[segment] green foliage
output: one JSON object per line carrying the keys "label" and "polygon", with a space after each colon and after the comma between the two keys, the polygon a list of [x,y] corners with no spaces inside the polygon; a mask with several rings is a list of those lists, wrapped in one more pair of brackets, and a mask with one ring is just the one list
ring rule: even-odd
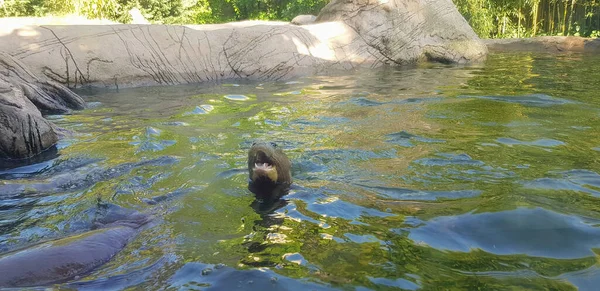
{"label": "green foliage", "polygon": [[456,0],[455,4],[460,12],[470,24],[474,30],[478,35],[491,35],[495,27],[494,22],[494,16],[492,12],[488,9],[489,5],[489,0]]}
{"label": "green foliage", "polygon": [[[165,1],[153,0],[0,0],[0,17],[13,16],[34,16],[74,14],[84,16],[91,19],[104,18],[126,23],[131,21],[128,11],[136,6],[151,23],[179,24],[196,24],[219,23],[252,19],[288,21],[300,14],[311,14],[316,15],[330,0],[169,0]],[[600,0],[453,0],[458,9],[480,37],[488,38],[527,37],[542,35],[569,35],[595,37],[600,36]]]}
{"label": "green foliage", "polygon": [[562,35],[591,36],[594,31],[600,30],[600,1],[593,0],[472,0],[453,0],[458,9],[480,37],[487,38],[528,37],[540,35]]}
{"label": "green foliage", "polygon": [[29,16],[42,16],[47,12],[43,4],[44,0],[5,0],[0,2],[0,17],[6,17]]}
{"label": "green foliage", "polygon": [[43,16],[48,14],[59,15],[72,14],[81,15],[91,19],[104,18],[124,22],[130,22],[129,10],[134,7],[139,8],[144,16],[152,22],[172,24],[179,23],[192,23],[196,24],[213,23],[218,23],[251,19],[276,20],[289,20],[300,14],[316,14],[330,1],[326,0],[190,0],[170,0],[164,1],[154,0],[24,0],[0,0],[0,17],[19,16]]}

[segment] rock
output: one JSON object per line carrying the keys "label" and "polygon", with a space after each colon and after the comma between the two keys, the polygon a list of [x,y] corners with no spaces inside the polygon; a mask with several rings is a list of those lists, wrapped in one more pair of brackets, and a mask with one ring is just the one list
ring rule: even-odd
{"label": "rock", "polygon": [[317,17],[313,15],[299,15],[292,19],[293,20],[289,23],[296,25],[305,25],[314,23]]}
{"label": "rock", "polygon": [[41,119],[41,114],[63,113],[84,107],[83,100],[67,88],[92,87],[118,88],[157,85],[170,85],[218,81],[227,79],[280,80],[311,74],[326,74],[333,71],[354,70],[359,67],[375,67],[424,61],[437,61],[447,63],[464,63],[482,60],[488,51],[450,0],[333,0],[323,9],[313,23],[314,15],[300,15],[292,22],[299,25],[282,22],[250,21],[213,25],[172,26],[168,25],[122,25],[50,26],[0,25],[0,77],[3,81],[2,105],[0,113],[4,134],[0,139],[1,157],[17,159],[30,157],[39,153],[56,142],[56,134],[51,124]]}
{"label": "rock", "polygon": [[[82,109],[85,103],[80,97],[62,85],[52,81],[46,81],[40,80],[26,69],[25,65],[15,60],[7,54],[0,52],[0,159],[27,159],[39,154],[55,145],[58,139],[54,126],[48,121],[43,118],[42,113],[63,113],[68,112],[72,109]],[[10,164],[5,160],[2,164]]]}
{"label": "rock", "polygon": [[54,81],[47,81],[38,79],[34,74],[29,71],[25,65],[16,60],[6,53],[0,52],[0,78],[2,78],[7,82],[11,83],[22,90],[25,96],[44,113],[53,114],[67,113],[72,109],[83,109],[85,104],[84,100],[79,96],[61,84]]}
{"label": "rock", "polygon": [[600,52],[600,38],[586,38],[571,36],[545,36],[541,37],[508,39],[488,39],[484,41],[490,51],[498,52],[517,51],[526,51],[551,53],[572,52],[587,52],[596,53]]}
{"label": "rock", "polygon": [[[335,0],[323,9],[314,23],[300,26],[284,22],[262,21],[246,21],[226,24],[177,26],[169,25],[36,26],[0,28],[0,52],[4,52],[26,65],[29,70],[41,78],[58,82],[70,88],[77,88],[85,86],[115,88],[212,82],[226,79],[279,80],[311,74],[327,74],[334,71],[354,70],[359,67],[376,67],[391,64],[402,64],[428,60],[455,63],[464,63],[481,60],[488,51],[450,0],[411,0],[407,1],[391,0],[382,4],[372,0]],[[311,16],[300,16],[307,20]]]}
{"label": "rock", "polygon": [[57,142],[58,138],[51,123],[43,118],[40,112],[32,102],[24,96],[23,91],[11,84],[0,78],[0,159],[21,159],[31,157],[40,153],[44,150],[49,148]]}
{"label": "rock", "polygon": [[384,61],[394,64],[403,64],[425,59],[431,61],[437,61],[447,63],[465,63],[482,59],[487,53],[487,49],[450,0],[334,0],[323,8],[315,21],[319,23],[335,21],[343,22],[359,35],[366,43],[384,57]]}

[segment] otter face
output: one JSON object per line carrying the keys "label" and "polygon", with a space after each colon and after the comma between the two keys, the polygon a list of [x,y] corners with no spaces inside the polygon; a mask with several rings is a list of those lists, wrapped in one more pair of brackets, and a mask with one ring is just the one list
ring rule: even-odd
{"label": "otter face", "polygon": [[292,181],[291,176],[291,164],[288,158],[278,146],[272,142],[268,143],[264,142],[254,142],[248,153],[248,167],[250,182],[250,190],[259,196],[279,196],[275,192],[290,185]]}

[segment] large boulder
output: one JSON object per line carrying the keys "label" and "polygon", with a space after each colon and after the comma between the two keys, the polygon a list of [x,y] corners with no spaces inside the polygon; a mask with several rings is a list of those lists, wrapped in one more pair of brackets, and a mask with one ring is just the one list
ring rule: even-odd
{"label": "large boulder", "polygon": [[369,46],[378,52],[387,62],[399,64],[410,63],[420,60],[426,60],[450,63],[465,63],[482,59],[487,54],[487,49],[454,5],[451,0],[332,0],[318,15],[316,22],[330,22],[335,21],[342,22],[352,29]]}
{"label": "large boulder", "polygon": [[58,139],[54,126],[42,116],[42,112],[47,113],[65,113],[73,109],[82,109],[85,103],[83,99],[64,86],[52,81],[41,80],[26,69],[25,65],[15,60],[7,54],[0,52],[0,160],[4,160],[3,164],[9,164],[6,160],[25,159],[35,156],[55,145]]}
{"label": "large boulder", "polygon": [[79,96],[63,85],[57,82],[50,80],[42,80],[38,78],[31,72],[27,68],[23,63],[16,60],[9,55],[0,51],[0,78],[6,82],[14,84],[17,88],[21,89],[26,97],[39,109],[46,114],[67,113],[73,109],[83,109],[85,104],[84,100]]}
{"label": "large boulder", "polygon": [[315,73],[326,73],[332,70],[353,70],[358,67],[371,67],[427,61],[438,61],[450,63],[465,63],[482,59],[488,51],[450,0],[412,0],[400,1],[334,0],[322,10],[315,23],[303,22],[299,25],[284,22],[250,21],[213,25],[170,26],[166,25],[97,25],[75,26],[4,26],[0,22],[0,50],[25,64],[34,74],[70,87],[93,86],[115,88],[193,83],[231,79],[277,80]]}
{"label": "large boulder", "polygon": [[58,139],[52,124],[42,117],[41,113],[36,107],[24,94],[22,90],[0,78],[0,159],[12,159],[27,158],[38,154],[54,145]]}

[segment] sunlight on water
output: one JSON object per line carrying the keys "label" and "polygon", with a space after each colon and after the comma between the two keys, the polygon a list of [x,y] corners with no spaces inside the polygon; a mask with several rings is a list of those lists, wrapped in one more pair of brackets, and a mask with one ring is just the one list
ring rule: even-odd
{"label": "sunlight on water", "polygon": [[[63,138],[55,158],[32,165],[0,171],[0,252],[4,254],[38,242],[62,238],[112,224],[144,224],[117,255],[100,267],[66,283],[64,287],[95,289],[197,290],[211,287],[221,290],[318,290],[322,289],[485,290],[593,290],[600,282],[597,250],[600,246],[600,98],[600,57],[574,54],[555,57],[525,54],[491,55],[484,66],[458,67],[431,64],[403,70],[384,69],[359,71],[349,75],[308,77],[293,81],[128,89],[123,91],[81,92],[92,107],[83,111],[48,118],[71,133]],[[275,141],[292,159],[294,186],[285,201],[267,209],[259,208],[247,188],[246,152],[255,140]]]}

